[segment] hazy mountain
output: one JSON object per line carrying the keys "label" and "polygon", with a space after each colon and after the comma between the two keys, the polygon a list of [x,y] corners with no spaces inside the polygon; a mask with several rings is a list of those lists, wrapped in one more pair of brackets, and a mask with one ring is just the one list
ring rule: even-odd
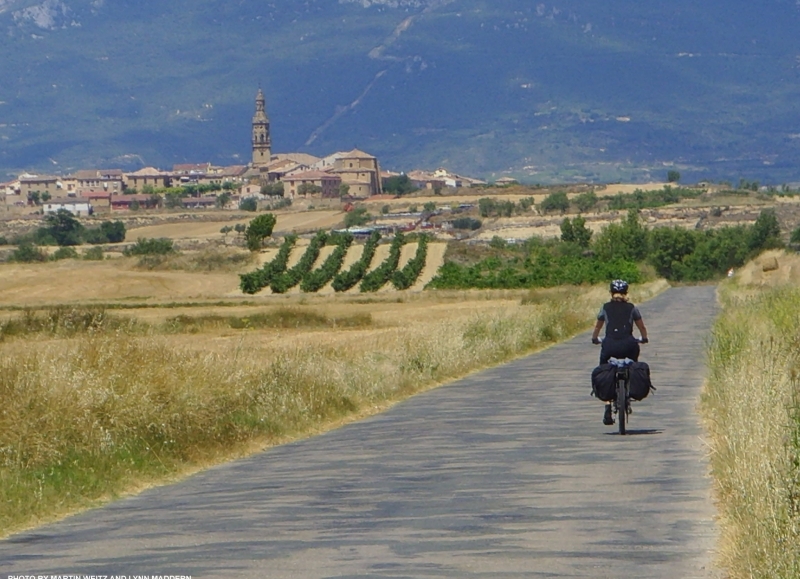
{"label": "hazy mountain", "polygon": [[319,155],[356,146],[378,155],[387,169],[445,166],[468,175],[512,174],[530,181],[662,178],[672,163],[687,179],[737,179],[741,176],[776,183],[800,179],[800,43],[797,39],[800,9],[794,0],[641,2],[630,0],[548,0],[540,3],[518,0],[0,0],[0,173],[29,169],[66,171],[83,166],[140,167],[190,161],[237,162],[249,159],[250,120],[259,84],[266,94],[275,152],[301,150]]}

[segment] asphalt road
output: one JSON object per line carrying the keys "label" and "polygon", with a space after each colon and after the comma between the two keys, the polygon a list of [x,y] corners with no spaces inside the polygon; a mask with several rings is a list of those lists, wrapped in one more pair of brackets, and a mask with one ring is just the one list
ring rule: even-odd
{"label": "asphalt road", "polygon": [[179,484],[159,488],[0,543],[0,579],[10,575],[189,575],[196,578],[276,578],[379,577],[402,578],[710,578],[716,534],[703,436],[695,410],[704,374],[704,342],[715,312],[714,287],[688,287],[669,290],[641,307],[652,341],[643,348],[642,359],[650,363],[658,393],[635,405],[628,437],[602,425],[602,405],[590,396],[589,371],[596,365],[599,349],[590,345],[588,334],[540,353],[419,395],[380,415],[318,437],[285,446],[201,473]]}

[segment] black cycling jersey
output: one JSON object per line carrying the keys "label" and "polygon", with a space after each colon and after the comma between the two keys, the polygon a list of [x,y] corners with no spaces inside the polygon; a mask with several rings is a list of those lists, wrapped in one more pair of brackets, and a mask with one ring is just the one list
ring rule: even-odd
{"label": "black cycling jersey", "polygon": [[603,320],[606,325],[606,330],[605,337],[617,340],[627,338],[632,336],[634,322],[641,319],[641,315],[638,309],[633,304],[623,301],[613,301],[613,300],[603,305],[597,317],[598,320]]}

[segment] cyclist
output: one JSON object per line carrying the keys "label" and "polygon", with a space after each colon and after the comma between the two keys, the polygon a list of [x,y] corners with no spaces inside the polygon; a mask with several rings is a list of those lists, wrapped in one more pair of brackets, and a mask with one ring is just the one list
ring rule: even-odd
{"label": "cyclist", "polygon": [[[637,362],[640,351],[639,343],[648,343],[647,329],[644,324],[641,314],[636,306],[628,302],[628,293],[629,285],[626,281],[618,279],[611,282],[610,286],[611,300],[603,305],[597,317],[597,321],[592,336],[592,344],[601,344],[600,364],[606,364],[611,357],[620,358],[629,358]],[[614,424],[611,402],[606,402],[603,422],[606,426]],[[599,334],[604,325],[607,325],[604,341],[599,341]],[[638,329],[642,339],[638,342],[633,334],[634,324]]]}

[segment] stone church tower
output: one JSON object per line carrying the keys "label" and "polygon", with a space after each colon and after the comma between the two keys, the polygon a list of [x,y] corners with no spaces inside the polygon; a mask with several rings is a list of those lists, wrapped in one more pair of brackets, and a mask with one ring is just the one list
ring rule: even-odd
{"label": "stone church tower", "polygon": [[252,138],[253,150],[252,163],[254,167],[265,166],[269,164],[271,159],[271,148],[270,125],[269,119],[266,113],[264,92],[259,88],[256,100],[256,109],[252,123]]}

